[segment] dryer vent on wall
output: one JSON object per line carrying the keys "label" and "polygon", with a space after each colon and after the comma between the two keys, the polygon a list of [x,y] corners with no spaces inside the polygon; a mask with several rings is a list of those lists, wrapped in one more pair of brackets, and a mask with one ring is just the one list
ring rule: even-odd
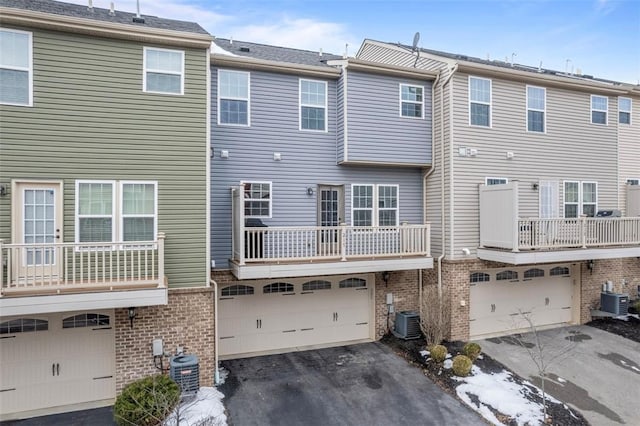
{"label": "dryer vent on wall", "polygon": [[402,311],[396,313],[395,320],[395,326],[393,333],[395,336],[406,340],[420,338],[422,333],[420,327],[420,317],[418,313],[413,311]]}
{"label": "dryer vent on wall", "polygon": [[199,389],[199,367],[198,358],[194,355],[178,355],[170,358],[170,376],[180,387],[183,393],[197,392]]}

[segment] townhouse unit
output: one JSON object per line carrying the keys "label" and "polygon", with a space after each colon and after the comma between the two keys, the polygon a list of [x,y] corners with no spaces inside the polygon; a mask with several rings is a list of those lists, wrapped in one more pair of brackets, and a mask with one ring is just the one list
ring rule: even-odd
{"label": "townhouse unit", "polygon": [[424,173],[432,164],[432,84],[437,74],[326,54],[216,38],[211,61],[212,115],[211,217],[213,276],[218,286],[218,354],[222,359],[320,345],[334,345],[380,338],[394,319],[394,310],[418,309],[421,270],[432,268],[429,224],[424,221]]}
{"label": "townhouse unit", "polygon": [[214,298],[209,286],[208,187],[208,84],[210,35],[197,24],[52,1],[30,0],[1,0],[0,7],[0,277],[0,416],[1,420],[112,404],[117,390],[130,380],[157,372],[151,348],[152,339],[163,338],[166,351],[174,352],[179,345],[198,355],[204,372],[201,382],[211,384]]}
{"label": "townhouse unit", "polygon": [[465,339],[512,333],[528,326],[520,314],[528,315],[538,328],[588,322],[592,308],[598,308],[602,286],[610,281],[615,291],[635,295],[640,281],[640,204],[638,180],[640,173],[640,90],[637,86],[497,61],[491,61],[366,39],[356,57],[363,60],[440,73],[433,90],[434,159],[426,184],[426,218],[431,224],[433,253],[439,267],[426,276],[425,286],[441,283],[451,301],[451,339]]}

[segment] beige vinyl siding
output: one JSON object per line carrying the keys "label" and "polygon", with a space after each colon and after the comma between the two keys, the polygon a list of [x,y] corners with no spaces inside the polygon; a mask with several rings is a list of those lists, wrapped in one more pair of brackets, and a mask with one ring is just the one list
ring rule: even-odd
{"label": "beige vinyl siding", "polygon": [[[626,96],[632,100],[632,110],[631,125],[622,124],[618,124],[619,155],[619,188],[620,192],[619,201],[619,207],[624,213],[626,208],[626,188],[625,184],[627,179],[632,178],[640,179],[640,97],[636,97]],[[610,102],[614,102],[613,110],[615,111],[615,118],[617,123],[618,117],[617,98],[610,98]]]}
{"label": "beige vinyl siding", "polygon": [[[503,177],[521,182],[520,200],[520,217],[537,217],[539,213],[538,200],[539,194],[531,186],[541,180],[556,180],[560,182],[559,195],[560,210],[562,213],[562,180],[598,181],[598,209],[618,207],[617,173],[617,135],[616,98],[609,96],[609,126],[590,125],[590,93],[570,91],[556,88],[547,88],[546,119],[546,133],[526,132],[526,83],[492,79],[492,128],[469,127],[468,88],[468,75],[460,73],[454,76],[455,94],[454,143],[455,243],[452,254],[456,257],[464,246],[474,250],[479,244],[478,211],[478,185],[485,182],[485,177]],[[457,157],[457,148],[463,146],[477,149],[477,157]],[[514,159],[506,159],[507,150],[514,153]]]}
{"label": "beige vinyl siding", "polygon": [[[83,36],[51,31],[33,30],[34,68],[34,107],[0,106],[2,121],[1,136],[0,183],[9,187],[12,179],[52,179],[64,181],[64,240],[71,243],[75,237],[75,183],[76,179],[145,180],[158,182],[158,231],[166,233],[165,270],[171,287],[201,286],[206,284],[207,269],[206,244],[206,163],[208,159],[206,141],[206,75],[207,59],[205,50],[157,46],[185,51],[185,95],[144,94],[142,89],[143,43]],[[9,215],[11,198],[11,194],[0,199],[0,238],[10,241],[11,236]]]}

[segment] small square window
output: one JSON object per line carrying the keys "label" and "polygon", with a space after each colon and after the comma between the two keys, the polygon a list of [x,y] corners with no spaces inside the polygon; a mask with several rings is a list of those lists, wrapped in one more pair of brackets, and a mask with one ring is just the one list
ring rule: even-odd
{"label": "small square window", "polygon": [[31,106],[33,95],[32,33],[23,31],[4,29],[0,29],[0,104],[22,106]]}
{"label": "small square window", "polygon": [[184,92],[184,51],[144,47],[144,65],[143,88],[145,92],[168,94],[177,94],[182,95]]}
{"label": "small square window", "polygon": [[419,118],[424,118],[424,88],[421,86],[408,85],[404,84],[400,84],[400,114],[402,117]]}

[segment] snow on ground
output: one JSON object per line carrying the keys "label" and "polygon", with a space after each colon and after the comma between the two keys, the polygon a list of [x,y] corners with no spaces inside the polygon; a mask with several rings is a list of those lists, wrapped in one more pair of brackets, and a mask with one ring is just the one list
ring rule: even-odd
{"label": "snow on ground", "polygon": [[456,387],[457,395],[468,405],[480,414],[487,420],[495,425],[502,425],[488,407],[492,407],[496,410],[515,419],[518,425],[538,425],[543,424],[543,408],[541,404],[530,401],[527,395],[533,392],[538,393],[537,387],[532,389],[515,382],[511,373],[505,370],[498,373],[485,373],[478,366],[473,366],[471,375],[463,378],[458,377],[454,378],[462,383]]}
{"label": "snow on ground", "polygon": [[636,314],[624,314],[626,315],[615,316],[614,319],[622,320],[624,321],[628,321],[629,319],[629,317],[635,317],[636,319],[640,319],[640,315]]}
{"label": "snow on ground", "polygon": [[[222,402],[224,395],[216,389],[211,387],[201,387],[195,396],[191,398],[186,398],[164,423],[164,426],[227,426],[224,404]],[[175,420],[178,416],[178,421]]]}
{"label": "snow on ground", "polygon": [[562,383],[566,383],[567,381],[561,377],[558,376],[557,379],[558,382]]}
{"label": "snow on ground", "polygon": [[445,369],[449,369],[452,368],[453,361],[450,359],[445,359],[444,363],[443,361],[443,366]]}
{"label": "snow on ground", "polygon": [[430,352],[426,350],[423,350],[419,352],[421,356],[423,356],[425,358],[429,356],[430,354]]}

